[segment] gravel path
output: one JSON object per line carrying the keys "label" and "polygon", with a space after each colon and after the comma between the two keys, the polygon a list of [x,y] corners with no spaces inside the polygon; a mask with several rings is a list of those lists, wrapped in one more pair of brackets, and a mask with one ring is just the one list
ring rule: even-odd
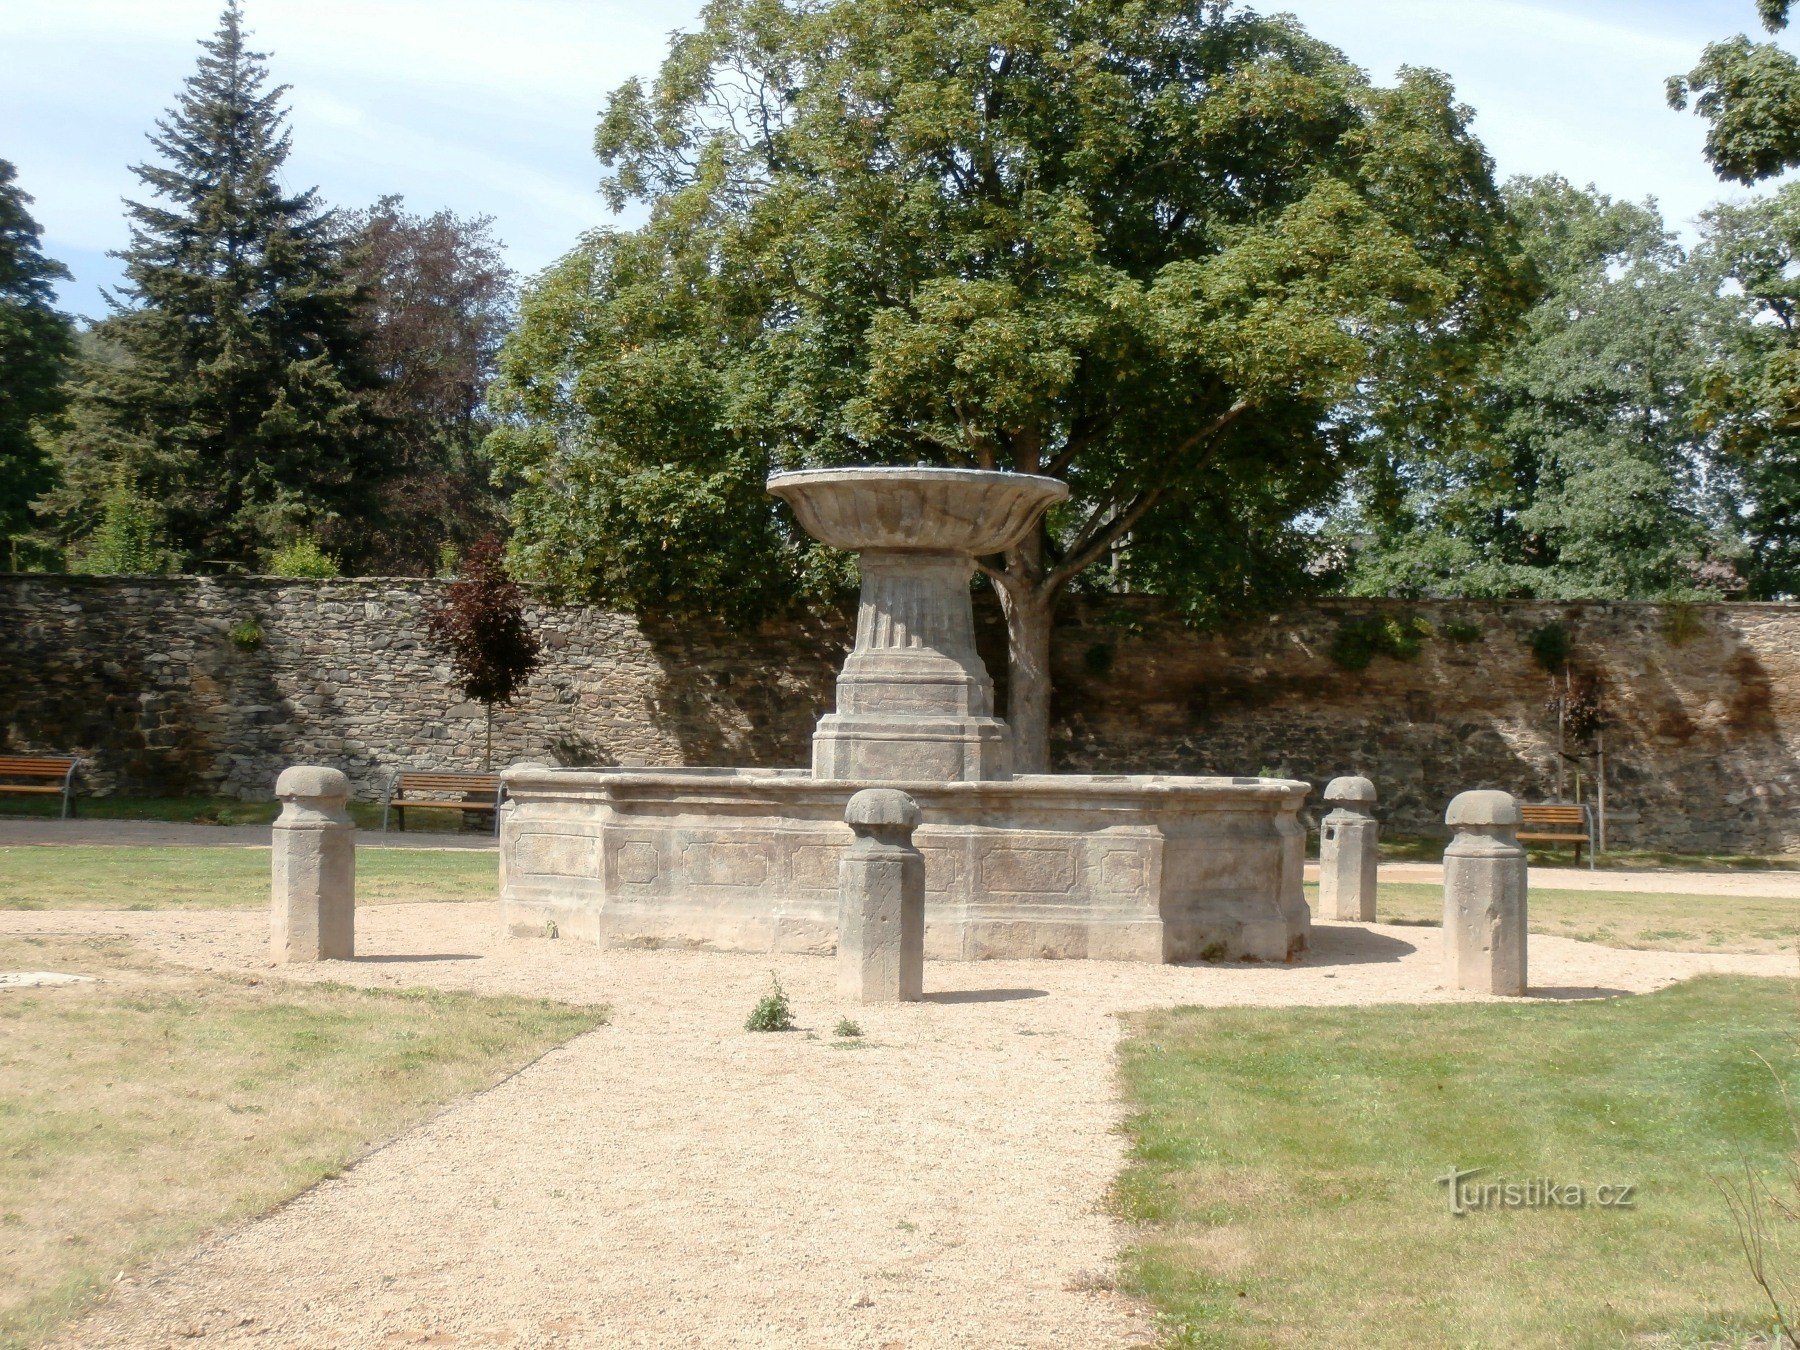
{"label": "gravel path", "polygon": [[[143,1282],[126,1281],[66,1342],[87,1347],[249,1343],[286,1346],[510,1345],[965,1347],[1105,1347],[1147,1342],[1142,1315],[1105,1287],[1123,1235],[1103,1211],[1105,1188],[1123,1159],[1112,1065],[1120,1010],[1171,1005],[1346,1004],[1457,999],[1436,987],[1436,929],[1321,925],[1315,954],[1296,966],[1157,967],[1088,962],[931,963],[925,1004],[848,1009],[832,993],[832,963],[816,958],[601,950],[571,941],[501,940],[491,904],[381,906],[359,915],[360,960],[283,970],[281,977],[538,994],[613,1005],[612,1024],[571,1042],[493,1090],[459,1104],[278,1211],[218,1236]],[[200,911],[150,913],[0,912],[0,934],[129,935],[170,962],[224,972],[266,971],[262,915]],[[1534,935],[1531,956],[1536,996],[1564,998],[1647,991],[1703,971],[1794,974],[1793,957],[1623,951]],[[796,1005],[803,1034],[753,1036],[741,1027],[774,962]],[[830,1029],[847,1012],[867,1033],[853,1049],[832,1044]]]}

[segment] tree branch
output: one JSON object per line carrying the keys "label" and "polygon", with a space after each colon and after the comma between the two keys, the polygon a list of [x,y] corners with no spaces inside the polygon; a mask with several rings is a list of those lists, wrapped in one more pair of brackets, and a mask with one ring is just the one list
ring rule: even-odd
{"label": "tree branch", "polygon": [[1115,542],[1132,528],[1169,491],[1182,467],[1181,461],[1197,448],[1203,447],[1209,452],[1221,434],[1250,407],[1248,400],[1240,398],[1210,423],[1196,431],[1179,445],[1171,456],[1172,468],[1161,483],[1141,493],[1132,504],[1102,525],[1098,518],[1105,505],[1098,509],[1070,547],[1066,560],[1047,574],[1043,583],[1045,591],[1055,591],[1097,560]]}

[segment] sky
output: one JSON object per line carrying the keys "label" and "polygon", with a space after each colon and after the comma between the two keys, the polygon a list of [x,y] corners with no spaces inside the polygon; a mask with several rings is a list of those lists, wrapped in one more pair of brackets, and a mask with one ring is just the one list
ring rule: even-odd
{"label": "sky", "polygon": [[[491,215],[514,268],[527,276],[561,256],[584,230],[607,221],[590,140],[607,92],[632,75],[654,76],[671,32],[691,26],[701,5],[690,0],[245,0],[249,25],[278,82],[289,84],[294,150],[287,167],[288,187],[318,186],[327,202],[355,207],[398,192],[413,210]],[[1673,225],[1686,231],[1707,204],[1749,195],[1717,182],[1702,159],[1703,123],[1664,104],[1665,77],[1691,68],[1705,42],[1756,28],[1751,0],[1274,0],[1251,7],[1292,13],[1384,83],[1403,65],[1436,67],[1451,75],[1502,175],[1556,172],[1622,198],[1657,197]],[[119,266],[107,254],[128,240],[119,200],[137,189],[128,167],[148,153],[144,136],[194,67],[197,41],[215,28],[220,0],[0,0],[0,157],[11,160],[45,230],[44,249],[75,273],[61,291],[64,308],[91,317],[105,312],[100,287],[117,284]]]}

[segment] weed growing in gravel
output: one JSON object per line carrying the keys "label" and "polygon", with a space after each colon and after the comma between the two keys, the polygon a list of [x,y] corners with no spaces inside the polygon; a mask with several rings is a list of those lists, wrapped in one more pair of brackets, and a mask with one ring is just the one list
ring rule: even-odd
{"label": "weed growing in gravel", "polygon": [[846,1017],[839,1019],[834,1029],[834,1035],[840,1038],[849,1039],[859,1038],[864,1034],[858,1023]]}
{"label": "weed growing in gravel", "polygon": [[755,1006],[745,1024],[745,1030],[755,1032],[793,1031],[795,1025],[787,996],[775,972],[771,971],[771,982],[770,989]]}

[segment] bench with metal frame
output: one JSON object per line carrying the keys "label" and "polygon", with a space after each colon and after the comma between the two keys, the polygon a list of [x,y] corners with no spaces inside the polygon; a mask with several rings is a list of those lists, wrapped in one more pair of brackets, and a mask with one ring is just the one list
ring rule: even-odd
{"label": "bench with metal frame", "polygon": [[[475,774],[401,770],[392,775],[384,791],[382,829],[387,832],[391,812],[401,832],[405,831],[405,810],[416,809],[491,812],[494,818],[494,833],[498,833],[500,808],[506,792],[497,774]],[[482,794],[486,800],[469,800],[477,794]]]}
{"label": "bench with metal frame", "polygon": [[78,760],[67,757],[0,756],[0,779],[26,779],[30,782],[0,782],[0,793],[8,793],[61,796],[61,818],[68,819],[74,812],[73,784]]}
{"label": "bench with metal frame", "polygon": [[1557,803],[1531,804],[1520,803],[1521,826],[1517,838],[1522,842],[1571,843],[1575,846],[1575,862],[1579,864],[1583,847],[1587,848],[1590,871],[1595,868],[1595,835],[1592,815],[1587,804]]}

